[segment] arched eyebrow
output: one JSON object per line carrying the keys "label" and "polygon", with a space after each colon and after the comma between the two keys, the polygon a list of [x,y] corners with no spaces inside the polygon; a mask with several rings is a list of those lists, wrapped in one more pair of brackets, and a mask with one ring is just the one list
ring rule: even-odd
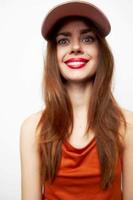
{"label": "arched eyebrow", "polygon": [[[72,35],[71,32],[60,32],[56,34],[56,37],[61,36],[59,35],[66,36],[71,36]],[[82,29],[80,30],[80,34],[85,34],[86,33],[93,32],[91,28],[86,28],[88,29]]]}

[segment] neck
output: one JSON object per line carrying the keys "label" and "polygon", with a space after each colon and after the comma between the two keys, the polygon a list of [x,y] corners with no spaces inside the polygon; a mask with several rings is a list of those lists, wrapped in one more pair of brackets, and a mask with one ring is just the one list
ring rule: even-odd
{"label": "neck", "polygon": [[92,91],[92,84],[78,83],[74,84],[76,83],[68,83],[66,87],[72,104],[74,113],[79,113],[80,111],[83,112],[87,112],[88,110],[88,108],[89,104]]}

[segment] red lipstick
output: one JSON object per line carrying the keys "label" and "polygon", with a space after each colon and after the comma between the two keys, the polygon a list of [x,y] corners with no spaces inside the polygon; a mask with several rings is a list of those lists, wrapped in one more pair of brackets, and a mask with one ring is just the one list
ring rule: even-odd
{"label": "red lipstick", "polygon": [[84,58],[70,58],[72,59],[67,59],[69,60],[65,61],[65,63],[67,66],[68,67],[72,69],[78,69],[84,67],[89,60]]}

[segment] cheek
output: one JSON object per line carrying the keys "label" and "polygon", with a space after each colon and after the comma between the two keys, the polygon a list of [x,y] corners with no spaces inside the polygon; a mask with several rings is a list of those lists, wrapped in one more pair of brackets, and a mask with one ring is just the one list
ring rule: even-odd
{"label": "cheek", "polygon": [[91,60],[90,64],[92,72],[93,73],[97,71],[97,68],[99,64],[100,57],[100,53],[98,49],[96,48],[91,48],[93,49],[89,49],[91,50],[87,53],[91,56]]}
{"label": "cheek", "polygon": [[59,49],[57,47],[56,52],[57,58],[58,64],[59,62]]}
{"label": "cheek", "polygon": [[66,54],[67,50],[65,48],[57,47],[57,57],[58,63],[61,63],[62,62],[64,57]]}
{"label": "cheek", "polygon": [[100,54],[99,49],[95,47],[96,48],[92,48],[90,51],[90,54],[93,59],[94,62],[98,64],[100,56]]}
{"label": "cheek", "polygon": [[100,57],[99,53],[98,51],[95,55],[95,61],[97,65],[98,65]]}

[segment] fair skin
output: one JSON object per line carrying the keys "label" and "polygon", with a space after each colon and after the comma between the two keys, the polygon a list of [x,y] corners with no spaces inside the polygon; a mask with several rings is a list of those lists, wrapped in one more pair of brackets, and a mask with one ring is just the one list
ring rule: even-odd
{"label": "fair skin", "polygon": [[37,200],[41,200],[41,194],[40,167],[40,158],[37,145],[36,143],[35,130],[38,121],[39,121],[41,114],[41,112],[37,112],[39,113],[34,114],[26,119],[24,121],[22,125],[21,124],[20,135],[20,142],[21,170],[21,200],[30,200],[28,199]]}
{"label": "fair skin", "polygon": [[[92,138],[94,134],[90,133],[88,138],[85,138],[84,133],[85,128],[86,124],[86,117],[89,99],[90,99],[92,89],[91,82],[86,81],[90,79],[95,73],[97,68],[99,52],[97,41],[89,39],[84,39],[89,36],[94,36],[94,33],[90,32],[83,35],[81,35],[80,30],[88,28],[83,22],[78,20],[67,23],[58,31],[61,32],[70,32],[69,37],[61,35],[56,38],[57,41],[62,38],[67,38],[62,40],[63,44],[57,43],[57,56],[61,73],[64,78],[68,80],[66,85],[68,93],[72,102],[74,113],[74,128],[70,139],[69,140],[73,146],[81,148],[87,144]],[[39,152],[38,147],[36,142],[35,131],[36,126],[41,116],[42,112],[40,112],[33,114],[23,121],[22,126],[21,125],[20,144],[21,162],[22,200],[41,200],[41,193],[40,160]],[[132,200],[133,196],[133,192],[132,188],[133,182],[133,175],[132,171],[133,167],[133,161],[132,157],[133,147],[133,113],[124,109],[122,109],[124,115],[128,124],[127,130],[124,136],[125,142],[125,146],[123,160],[123,200]],[[91,58],[84,68],[74,70],[67,67],[64,62],[68,59],[75,57]]]}
{"label": "fair skin", "polygon": [[[98,43],[96,37],[94,33],[89,26],[86,25],[83,21],[77,20],[71,20],[66,23],[59,31],[56,38],[57,46],[57,57],[59,65],[60,70],[62,75],[67,81],[66,87],[71,100],[73,106],[74,118],[74,128],[71,136],[68,141],[75,147],[82,147],[86,145],[92,138],[94,134],[90,132],[87,139],[84,134],[86,123],[87,113],[88,107],[88,103],[91,95],[92,89],[91,77],[95,74],[98,65],[99,57],[99,52]],[[89,60],[83,68],[77,69],[72,69],[66,66],[65,61],[72,58],[84,58]]]}

